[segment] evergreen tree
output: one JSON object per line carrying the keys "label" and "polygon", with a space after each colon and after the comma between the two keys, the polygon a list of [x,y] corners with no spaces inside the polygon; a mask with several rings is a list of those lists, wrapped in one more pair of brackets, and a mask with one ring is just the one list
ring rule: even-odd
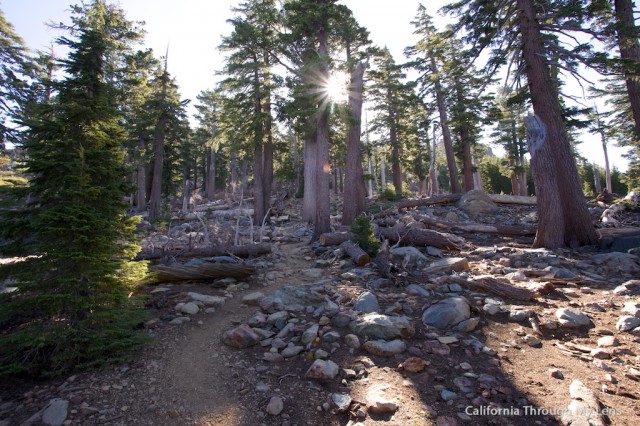
{"label": "evergreen tree", "polygon": [[14,237],[29,243],[31,257],[16,265],[12,273],[17,282],[17,291],[3,295],[0,304],[0,375],[21,373],[40,374],[55,374],[71,368],[93,366],[120,359],[143,342],[143,336],[134,330],[142,321],[141,311],[135,309],[128,296],[136,269],[129,261],[139,249],[133,238],[135,221],[125,215],[123,197],[129,193],[122,146],[126,138],[115,103],[117,89],[113,82],[113,59],[122,52],[116,47],[126,41],[132,42],[137,34],[120,9],[105,4],[104,0],[95,0],[90,5],[73,7],[72,25],[67,27],[72,36],[58,39],[71,53],[62,63],[67,79],[55,84],[58,95],[50,104],[43,104],[38,114],[25,123],[29,129],[25,147],[28,154],[27,167],[30,177],[30,200],[8,226],[18,232]]}

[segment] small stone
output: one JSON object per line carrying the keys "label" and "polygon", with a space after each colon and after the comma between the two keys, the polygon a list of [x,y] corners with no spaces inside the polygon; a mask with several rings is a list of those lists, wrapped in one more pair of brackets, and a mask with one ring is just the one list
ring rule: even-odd
{"label": "small stone", "polygon": [[357,311],[365,313],[370,313],[378,311],[380,307],[378,301],[376,297],[373,293],[367,291],[362,294],[356,299],[354,303],[354,307]]}
{"label": "small stone", "polygon": [[562,326],[571,328],[576,327],[587,326],[591,325],[591,321],[588,316],[583,313],[576,310],[571,309],[567,308],[561,308],[556,311],[556,317]]}
{"label": "small stone", "polygon": [[352,334],[348,334],[344,336],[344,340],[347,346],[354,349],[359,349],[361,345],[359,338],[356,335]]}
{"label": "small stone", "polygon": [[457,394],[454,392],[450,391],[446,389],[442,389],[440,393],[440,397],[445,401],[453,400],[457,398]]}
{"label": "small stone", "polygon": [[56,398],[51,400],[50,400],[43,410],[42,415],[42,421],[45,425],[54,426],[61,426],[64,422],[68,414],[68,410],[69,402],[66,400]]}
{"label": "small stone", "polygon": [[501,307],[498,305],[490,303],[488,303],[483,306],[483,311],[490,315],[494,315],[501,311]]}
{"label": "small stone", "polygon": [[369,412],[377,414],[380,413],[384,413],[395,412],[399,408],[394,399],[387,395],[394,390],[387,385],[377,385],[370,388],[367,393],[367,407]]}
{"label": "small stone", "polygon": [[605,335],[607,336],[600,337],[597,341],[598,348],[599,347],[614,347],[619,345],[619,341],[614,337],[616,336],[609,335]]}
{"label": "small stone", "polygon": [[190,315],[194,315],[198,313],[199,311],[199,306],[192,302],[188,302],[188,303],[183,304],[180,309],[180,312]]}
{"label": "small stone", "polygon": [[640,303],[636,302],[625,302],[622,312],[630,314],[632,316],[639,317],[640,319]]}
{"label": "small stone", "polygon": [[262,359],[263,361],[272,363],[283,362],[285,361],[285,359],[281,354],[277,353],[269,352],[265,352],[263,355]]}
{"label": "small stone", "polygon": [[402,363],[402,368],[406,371],[412,373],[416,373],[424,370],[426,365],[425,361],[421,358],[415,357],[411,357],[407,359]]}
{"label": "small stone", "polygon": [[304,350],[304,346],[291,346],[282,350],[281,355],[285,358],[290,358],[295,356],[299,354]]}
{"label": "small stone", "polygon": [[600,359],[610,359],[611,355],[607,350],[599,348],[598,348],[591,350],[590,354],[593,358]]}
{"label": "small stone", "polygon": [[616,324],[616,329],[620,331],[629,331],[634,329],[640,326],[640,318],[633,316],[627,315],[629,316],[624,316],[620,317]]}
{"label": "small stone", "polygon": [[523,342],[532,347],[537,348],[542,347],[542,342],[536,336],[529,334],[527,334],[522,338]]}
{"label": "small stone", "polygon": [[561,380],[564,380],[564,376],[561,370],[560,370],[556,368],[553,368],[549,370],[549,372],[551,377],[554,378]]}
{"label": "small stone", "polygon": [[459,323],[456,325],[455,330],[456,330],[467,333],[473,331],[478,325],[480,321],[480,317],[473,317]]}
{"label": "small stone", "polygon": [[403,340],[398,340],[386,341],[379,340],[375,341],[367,341],[363,346],[366,351],[372,354],[383,357],[391,357],[398,354],[403,353],[406,349],[406,344]]}
{"label": "small stone", "polygon": [[264,293],[260,292],[252,292],[242,297],[242,303],[253,306],[259,306],[260,304],[260,300],[264,298],[265,297]]}
{"label": "small stone", "polygon": [[438,336],[437,339],[440,343],[444,344],[448,344],[457,343],[458,341],[458,339],[454,336]]}
{"label": "small stone", "polygon": [[271,415],[276,416],[280,414],[283,410],[284,408],[284,404],[283,399],[277,396],[273,396],[270,400],[266,408],[266,412]]}
{"label": "small stone", "polygon": [[186,293],[191,299],[195,301],[200,302],[206,306],[210,307],[219,308],[225,305],[225,298],[218,296],[205,295],[193,292]]}
{"label": "small stone", "polygon": [[336,406],[339,412],[346,412],[351,404],[352,398],[348,394],[333,393],[331,396],[332,401]]}
{"label": "small stone", "polygon": [[470,306],[466,299],[459,297],[450,297],[428,307],[424,312],[422,316],[422,321],[425,325],[443,329],[452,326],[456,325],[461,322],[470,318]]}
{"label": "small stone", "polygon": [[515,310],[510,311],[509,316],[509,320],[517,322],[521,322],[527,319],[533,315],[533,312],[530,310],[517,309]]}
{"label": "small stone", "polygon": [[330,360],[324,360],[316,359],[314,362],[305,374],[306,378],[318,380],[326,380],[335,378],[339,374],[339,369],[338,365],[334,362]]}
{"label": "small stone", "polygon": [[459,272],[468,271],[470,267],[469,268],[469,263],[467,258],[459,258],[453,257],[451,258],[445,258],[432,263],[429,267],[424,270],[424,273],[428,275],[438,273]]}
{"label": "small stone", "polygon": [[259,335],[247,324],[243,324],[233,329],[226,331],[222,336],[222,340],[224,344],[234,347],[239,348],[245,348],[256,345],[261,340]]}
{"label": "small stone", "polygon": [[301,343],[305,345],[306,345],[312,342],[317,338],[319,329],[319,325],[318,324],[314,324],[306,330],[304,332],[301,337]]}

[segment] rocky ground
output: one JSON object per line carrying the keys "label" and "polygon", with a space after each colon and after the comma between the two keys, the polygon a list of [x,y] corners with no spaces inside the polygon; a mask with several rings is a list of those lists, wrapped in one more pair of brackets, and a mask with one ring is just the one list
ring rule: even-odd
{"label": "rocky ground", "polygon": [[[131,363],[42,382],[0,383],[0,422],[1,426],[50,424],[79,425],[377,425],[521,425],[588,424],[635,425],[640,414],[640,257],[628,253],[602,252],[593,247],[571,250],[531,249],[531,237],[512,238],[486,234],[458,233],[466,240],[460,251],[443,251],[430,247],[392,249],[396,268],[390,278],[383,278],[372,264],[359,268],[336,247],[308,246],[310,230],[298,221],[297,205],[288,206],[289,220],[271,230],[272,254],[247,261],[259,270],[247,283],[223,280],[148,286],[145,290],[153,319],[144,325],[153,342]],[[519,224],[535,221],[534,206],[503,206],[481,219],[483,223]],[[529,290],[533,300],[512,300],[472,286],[487,277],[514,288]],[[421,207],[419,212],[439,219],[456,214],[456,222],[469,218],[455,206]],[[632,218],[631,226],[638,227],[637,217]]]}

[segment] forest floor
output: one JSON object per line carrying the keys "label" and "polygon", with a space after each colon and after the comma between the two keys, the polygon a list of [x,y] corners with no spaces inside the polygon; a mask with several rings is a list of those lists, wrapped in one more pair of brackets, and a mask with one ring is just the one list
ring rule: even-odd
{"label": "forest floor", "polygon": [[[597,401],[590,424],[636,425],[640,414],[640,328],[623,331],[620,318],[638,313],[640,283],[631,280],[640,276],[640,257],[624,253],[609,255],[594,247],[552,251],[531,249],[532,238],[466,233],[457,233],[467,241],[459,252],[442,251],[443,259],[463,259],[459,272],[428,269],[441,260],[437,252],[406,268],[407,274],[398,279],[381,280],[374,266],[358,267],[335,251],[308,245],[310,231],[301,223],[298,203],[290,202],[283,211],[291,220],[272,228],[272,254],[247,261],[258,269],[247,282],[190,282],[149,286],[144,289],[153,319],[144,326],[153,340],[132,362],[40,382],[15,381],[0,384],[0,426],[39,425],[58,416],[57,425],[205,425],[230,426],[287,425],[553,425],[571,422],[566,417],[572,383],[579,380]],[[411,325],[400,341],[405,343],[401,350],[369,351],[352,323],[366,315],[355,308],[366,291],[376,296],[379,314],[405,317]],[[436,302],[453,297],[467,300],[478,326],[467,331],[428,327],[421,321],[424,310]],[[510,300],[446,283],[451,274],[463,277],[489,276],[505,278],[516,286],[543,289],[532,302]],[[264,297],[289,286],[301,289],[312,298],[303,309],[267,307]],[[223,333],[247,323],[264,332],[261,343],[241,349],[222,344]],[[175,305],[189,300],[188,292],[223,297],[225,305],[190,315],[177,314]],[[517,223],[535,212],[535,206],[500,206],[491,223]],[[314,357],[330,359],[340,368],[324,381],[305,377]],[[588,318],[588,324],[571,328],[558,322],[557,311],[566,307]],[[301,333],[317,325],[321,338],[312,349],[300,344]],[[438,206],[428,211],[438,218],[459,209],[452,206]],[[638,215],[628,218],[627,226],[640,227]],[[626,296],[619,285],[630,282]],[[323,297],[323,309],[312,297]],[[279,333],[290,323],[289,333]]]}

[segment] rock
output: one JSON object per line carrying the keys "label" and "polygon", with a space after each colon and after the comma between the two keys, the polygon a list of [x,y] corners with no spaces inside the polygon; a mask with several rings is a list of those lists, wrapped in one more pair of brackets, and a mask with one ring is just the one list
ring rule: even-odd
{"label": "rock", "polygon": [[322,340],[327,343],[332,343],[336,342],[340,340],[341,336],[338,332],[334,331],[330,331],[322,335]]}
{"label": "rock", "polygon": [[522,338],[523,342],[532,347],[537,348],[542,347],[542,343],[539,338],[533,335],[529,334],[527,334]]}
{"label": "rock", "polygon": [[467,258],[460,258],[454,257],[452,258],[445,258],[434,262],[428,267],[424,271],[425,274],[432,274],[443,273],[458,272],[469,271],[469,264]]}
{"label": "rock", "polygon": [[480,190],[475,190],[475,189],[465,193],[458,202],[457,206],[470,216],[474,217],[493,214],[498,211],[498,207],[491,199],[491,198]]}
{"label": "rock", "polygon": [[458,339],[454,336],[438,336],[437,339],[440,343],[444,344],[448,344],[457,343],[458,341]]}
{"label": "rock", "polygon": [[601,412],[601,406],[599,401],[593,392],[586,387],[581,381],[574,380],[569,387],[569,391],[571,398],[571,402],[563,413],[561,420],[566,425],[605,426],[605,422]]}
{"label": "rock", "polygon": [[410,284],[405,288],[405,292],[408,294],[421,296],[425,297],[429,297],[431,296],[431,292],[423,287],[419,285],[415,284]]}
{"label": "rock", "polygon": [[601,265],[616,272],[636,273],[640,271],[640,257],[628,253],[613,252],[607,253],[597,254],[591,257],[591,261],[596,265],[600,266]]}
{"label": "rock", "polygon": [[567,269],[550,266],[549,266],[544,269],[544,271],[550,272],[553,276],[553,278],[564,279],[575,279],[578,275],[572,271],[571,271]]}
{"label": "rock", "polygon": [[225,302],[225,298],[217,296],[205,295],[193,292],[188,292],[187,294],[191,299],[195,301],[202,302],[205,306],[218,308],[224,306]]}
{"label": "rock", "polygon": [[442,300],[430,306],[425,311],[422,316],[422,321],[425,325],[443,329],[457,324],[470,318],[470,306],[466,299],[459,297],[453,297]]}
{"label": "rock", "polygon": [[473,317],[461,322],[454,328],[457,330],[463,332],[470,332],[474,330],[478,325],[480,321],[480,317]]}
{"label": "rock", "polygon": [[330,360],[326,360],[316,359],[314,362],[305,374],[305,378],[317,380],[329,380],[334,378],[338,375],[339,371],[338,365],[334,362]]}
{"label": "rock", "polygon": [[613,293],[620,295],[630,295],[628,296],[636,295],[640,295],[640,280],[630,280],[613,289]]}
{"label": "rock", "polygon": [[330,395],[332,402],[336,405],[338,412],[346,412],[351,404],[352,398],[348,394],[334,393]]}
{"label": "rock", "polygon": [[415,333],[415,329],[407,317],[401,316],[393,316],[377,314],[368,314],[354,321],[350,324],[350,328],[353,333],[371,339],[375,339],[390,340],[398,338],[407,338],[412,337]]}
{"label": "rock", "polygon": [[600,337],[597,342],[598,347],[614,347],[619,345],[619,343],[615,336],[608,335],[606,336]]}
{"label": "rock", "polygon": [[374,341],[369,341],[365,342],[363,346],[366,351],[372,354],[383,357],[391,357],[397,354],[403,353],[406,349],[406,343],[401,340],[383,341],[385,340],[376,340]]}
{"label": "rock", "polygon": [[389,396],[388,393],[393,393],[396,391],[389,386],[384,384],[382,385],[375,385],[370,388],[367,393],[366,400],[368,412],[376,414],[394,412],[399,408],[394,398]]}
{"label": "rock", "polygon": [[346,344],[349,348],[358,349],[360,348],[361,344],[359,338],[354,334],[346,334],[348,335],[344,336],[344,340]]}
{"label": "rock", "polygon": [[306,269],[302,271],[302,274],[307,277],[310,278],[316,279],[322,277],[323,273],[323,269],[319,268],[309,268],[311,269]]}
{"label": "rock", "polygon": [[351,321],[351,316],[344,313],[338,313],[332,317],[330,321],[331,325],[338,328],[342,328],[348,326]]}
{"label": "rock", "polygon": [[623,316],[619,318],[616,324],[616,329],[620,331],[629,331],[634,329],[640,326],[640,318],[633,316],[627,315],[629,316]]}
{"label": "rock", "polygon": [[411,357],[407,359],[402,363],[402,368],[406,371],[412,373],[416,373],[424,370],[426,366],[426,362],[422,358],[416,357]]}
{"label": "rock", "polygon": [[260,341],[260,337],[248,324],[243,324],[235,328],[227,331],[222,336],[222,342],[229,346],[237,348],[245,348],[256,345]]}
{"label": "rock", "polygon": [[377,312],[380,307],[378,301],[376,297],[373,293],[367,291],[363,293],[356,299],[354,303],[354,307],[357,311],[365,313]]}
{"label": "rock", "polygon": [[445,401],[454,400],[457,398],[457,394],[454,392],[450,391],[446,389],[442,389],[440,393],[440,397]]}
{"label": "rock", "polygon": [[199,311],[199,306],[192,302],[188,302],[188,303],[183,304],[180,309],[180,312],[191,315],[196,315]]}
{"label": "rock", "polygon": [[270,399],[270,400],[266,408],[266,412],[269,414],[273,416],[277,416],[278,415],[283,411],[284,407],[284,402],[281,397],[275,396]]}
{"label": "rock", "polygon": [[593,358],[600,359],[609,359],[611,358],[611,354],[607,351],[601,348],[596,348],[591,350],[590,354]]}
{"label": "rock", "polygon": [[554,368],[553,368],[549,370],[549,372],[551,377],[554,378],[561,380],[564,380],[564,376],[560,369]]}
{"label": "rock", "polygon": [[474,384],[468,377],[462,376],[458,376],[453,379],[453,382],[459,390],[460,392],[465,394],[474,392]]}
{"label": "rock", "polygon": [[439,249],[435,247],[429,246],[427,246],[426,250],[428,255],[430,256],[437,257],[442,257],[442,251]]}
{"label": "rock", "polygon": [[392,281],[390,279],[386,278],[378,278],[369,283],[369,287],[372,289],[377,290],[382,288],[389,287],[392,285]]}
{"label": "rock", "polygon": [[263,327],[266,323],[266,317],[263,313],[259,312],[255,314],[247,321],[248,325],[252,327],[259,327],[257,328]]}
{"label": "rock", "polygon": [[283,310],[283,311],[274,312],[267,317],[267,322],[271,324],[275,324],[279,322],[280,321],[284,321],[288,320],[289,316],[289,314],[287,311]]}
{"label": "rock", "polygon": [[260,300],[261,300],[265,297],[264,293],[260,292],[252,292],[242,297],[242,302],[245,304],[253,306],[259,306],[260,304]]}
{"label": "rock", "polygon": [[285,358],[279,353],[269,352],[267,352],[263,354],[262,360],[266,362],[273,363],[281,362],[285,361]]}
{"label": "rock", "polygon": [[556,311],[556,317],[561,325],[565,327],[571,328],[591,325],[592,323],[588,316],[576,310],[567,308],[561,308]]}
{"label": "rock", "polygon": [[460,220],[460,219],[459,215],[452,211],[450,211],[444,216],[444,220],[450,222],[459,222]]}
{"label": "rock", "polygon": [[426,353],[432,353],[443,356],[448,356],[451,350],[449,346],[434,340],[427,340],[422,345],[422,350]]}
{"label": "rock", "polygon": [[[285,286],[275,291],[273,297],[278,300],[284,305],[294,305],[305,306],[309,305],[316,306],[322,305],[325,301],[325,296],[314,290],[309,286],[293,287],[295,286]],[[323,269],[316,269],[322,273]]]}
{"label": "rock", "polygon": [[285,358],[290,358],[296,356],[301,353],[304,349],[304,347],[302,346],[289,346],[282,350],[281,355]]}
{"label": "rock", "polygon": [[524,321],[533,315],[533,311],[525,309],[515,309],[509,312],[509,320],[516,322],[520,322]]}
{"label": "rock", "polygon": [[300,340],[302,344],[306,345],[310,343],[317,338],[319,329],[319,325],[317,324],[313,324],[313,325],[303,332],[303,333]]}
{"label": "rock", "polygon": [[483,306],[483,311],[490,315],[494,315],[501,311],[501,307],[496,304],[488,303]]}
{"label": "rock", "polygon": [[64,423],[66,419],[68,414],[68,410],[69,402],[66,400],[57,398],[50,400],[43,410],[42,413],[42,421],[45,425],[56,426],[60,426]]}
{"label": "rock", "polygon": [[401,247],[397,247],[390,249],[390,253],[395,256],[402,259],[406,256],[410,256],[412,260],[426,261],[426,257],[420,250],[415,247],[411,246],[405,246]]}
{"label": "rock", "polygon": [[640,303],[631,301],[633,302],[625,302],[622,312],[627,313],[633,316],[640,318]]}

